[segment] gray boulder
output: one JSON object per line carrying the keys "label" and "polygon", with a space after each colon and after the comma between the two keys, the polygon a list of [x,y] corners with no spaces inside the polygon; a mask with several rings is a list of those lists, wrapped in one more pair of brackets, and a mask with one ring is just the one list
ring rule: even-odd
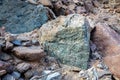
{"label": "gray boulder", "polygon": [[85,17],[78,14],[73,14],[71,15],[58,17],[58,18],[47,23],[42,26],[39,31],[39,40],[41,45],[45,48],[49,55],[53,56],[59,59],[62,63],[70,65],[79,67],[84,69],[88,68],[87,67],[89,56],[89,46],[90,32],[89,25]]}
{"label": "gray boulder", "polygon": [[0,4],[0,26],[5,26],[7,31],[13,33],[22,33],[31,31],[36,28],[38,28],[48,20],[48,16],[47,16],[48,14],[47,9],[41,5],[38,5],[38,6],[30,4],[21,0],[2,0],[2,4]]}

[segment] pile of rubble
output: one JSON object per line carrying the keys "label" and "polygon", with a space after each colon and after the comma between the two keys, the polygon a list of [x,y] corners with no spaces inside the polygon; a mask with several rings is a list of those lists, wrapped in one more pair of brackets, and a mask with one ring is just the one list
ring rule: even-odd
{"label": "pile of rubble", "polygon": [[[8,5],[8,0],[0,1],[1,14],[0,19],[0,76],[0,80],[120,80],[120,70],[119,65],[120,58],[119,54],[120,48],[120,7],[119,1],[115,0],[114,5],[106,0],[107,1],[91,0],[46,0],[11,0]],[[11,7],[6,8],[6,4]],[[2,9],[4,5],[4,9]],[[18,5],[18,7],[15,6]]]}

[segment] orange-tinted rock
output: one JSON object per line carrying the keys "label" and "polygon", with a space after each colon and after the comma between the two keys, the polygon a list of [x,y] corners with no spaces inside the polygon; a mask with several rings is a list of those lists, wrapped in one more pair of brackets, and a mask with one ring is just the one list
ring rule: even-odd
{"label": "orange-tinted rock", "polygon": [[101,51],[101,53],[102,53],[105,64],[107,65],[112,73],[117,76],[120,77],[120,61],[119,63],[120,59],[120,35],[117,33],[107,25],[106,24],[98,23],[96,26],[95,30],[92,32],[92,41],[96,44],[99,51]]}

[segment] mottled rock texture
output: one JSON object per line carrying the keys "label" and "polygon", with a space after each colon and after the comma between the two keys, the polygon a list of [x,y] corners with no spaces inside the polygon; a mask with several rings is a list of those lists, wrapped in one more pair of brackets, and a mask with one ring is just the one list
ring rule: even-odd
{"label": "mottled rock texture", "polygon": [[89,31],[90,29],[89,24],[84,16],[82,16],[78,14],[71,14],[73,15],[63,16],[62,16],[45,24],[40,28],[39,33],[39,40],[40,42],[44,47],[48,53],[49,54],[59,59],[62,63],[75,66],[80,67],[84,69],[88,68],[87,67],[89,56],[89,41],[90,35]]}
{"label": "mottled rock texture", "polygon": [[41,5],[38,6],[30,4],[21,0],[2,0],[2,4],[0,4],[0,26],[5,26],[7,31],[13,33],[20,33],[32,31],[33,29],[38,28],[43,24],[46,22],[47,22],[48,18],[47,13],[48,13],[46,9],[46,8]]}

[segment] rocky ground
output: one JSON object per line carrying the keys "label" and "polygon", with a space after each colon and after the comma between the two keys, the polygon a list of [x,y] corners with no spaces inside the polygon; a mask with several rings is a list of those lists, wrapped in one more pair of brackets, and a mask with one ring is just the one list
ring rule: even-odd
{"label": "rocky ground", "polygon": [[120,78],[120,62],[119,64],[120,58],[120,0],[9,0],[11,1],[5,0],[0,0],[0,10],[1,8],[0,15],[0,56],[0,80],[119,80]]}

